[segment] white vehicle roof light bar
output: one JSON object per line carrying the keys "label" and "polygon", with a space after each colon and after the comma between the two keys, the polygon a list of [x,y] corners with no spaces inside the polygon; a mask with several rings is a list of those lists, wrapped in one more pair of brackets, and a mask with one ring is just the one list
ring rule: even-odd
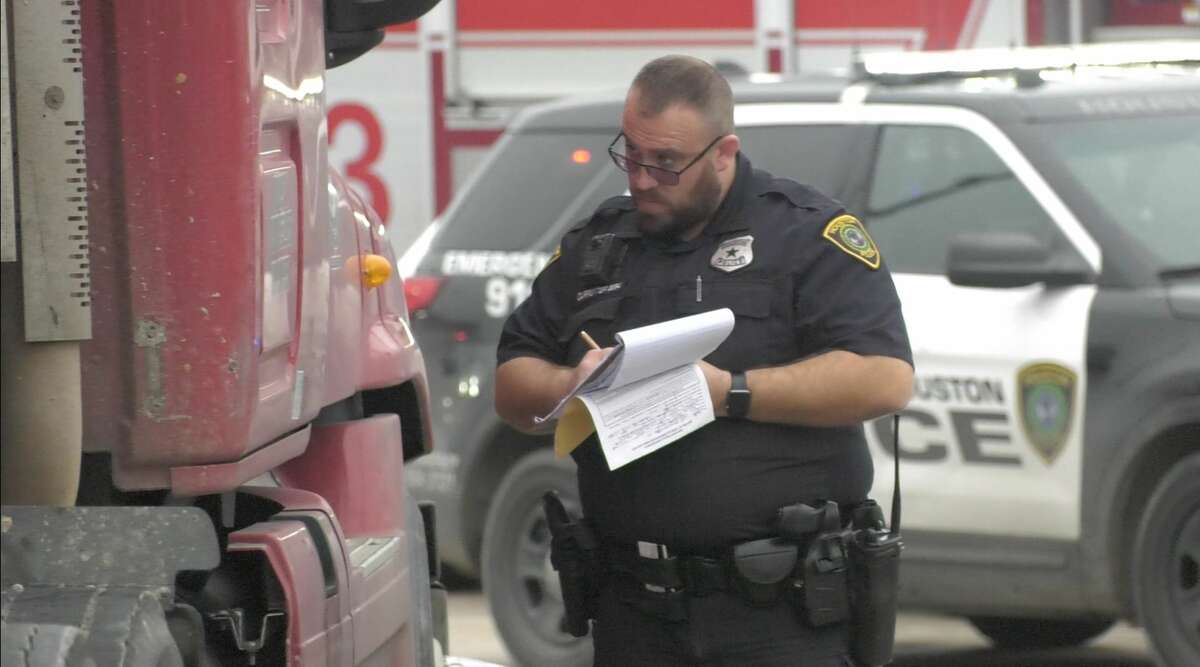
{"label": "white vehicle roof light bar", "polygon": [[1061,70],[1106,70],[1144,66],[1200,67],[1200,41],[1175,41],[1102,43],[1072,46],[981,49],[953,51],[866,53],[858,64],[859,77],[886,85],[900,85],[940,80],[995,76],[1015,76],[1021,85],[1040,84],[1042,72]]}

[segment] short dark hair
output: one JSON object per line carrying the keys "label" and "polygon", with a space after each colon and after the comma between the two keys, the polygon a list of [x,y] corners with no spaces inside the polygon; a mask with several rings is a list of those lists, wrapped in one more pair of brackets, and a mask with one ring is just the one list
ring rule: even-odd
{"label": "short dark hair", "polygon": [[643,66],[633,81],[631,91],[636,89],[639,94],[639,112],[656,115],[675,105],[685,105],[700,113],[715,130],[723,135],[733,133],[733,98],[729,84],[716,68],[704,61],[690,56],[670,55],[655,59]]}

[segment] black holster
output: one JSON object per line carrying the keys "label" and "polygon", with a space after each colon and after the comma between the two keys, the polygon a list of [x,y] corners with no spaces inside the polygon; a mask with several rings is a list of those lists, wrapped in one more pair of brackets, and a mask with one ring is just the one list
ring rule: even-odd
{"label": "black holster", "polygon": [[855,510],[851,538],[848,542],[851,570],[851,653],[856,662],[864,667],[876,667],[890,663],[893,655],[897,607],[897,596],[900,554],[902,547],[900,535],[888,532],[884,524],[882,512],[874,501],[868,501]]}
{"label": "black holster", "polygon": [[798,503],[780,509],[778,515],[778,530],[783,537],[801,545],[803,556],[797,570],[796,604],[803,620],[812,627],[820,627],[847,620],[850,616],[848,587],[849,563],[844,533],[837,502],[825,501],[814,506]]}
{"label": "black holster", "polygon": [[543,496],[543,505],[551,537],[551,564],[558,573],[565,609],[565,621],[564,630],[576,637],[586,636],[589,631],[589,620],[594,618],[599,579],[596,539],[589,527],[581,520],[573,519],[567,511],[555,491],[548,491]]}

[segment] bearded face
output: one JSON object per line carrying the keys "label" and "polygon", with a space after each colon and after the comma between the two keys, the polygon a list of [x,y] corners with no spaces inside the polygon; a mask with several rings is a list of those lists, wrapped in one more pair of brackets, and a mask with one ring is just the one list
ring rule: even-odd
{"label": "bearded face", "polygon": [[638,208],[638,227],[645,237],[659,239],[676,239],[688,236],[710,219],[720,205],[721,187],[715,167],[708,162],[696,165],[701,171],[690,188],[682,184],[669,188],[658,188],[641,192],[630,191]]}
{"label": "bearded face", "polygon": [[674,104],[663,109],[647,110],[641,106],[641,93],[635,88],[629,93],[623,115],[621,132],[610,147],[616,165],[626,172],[630,194],[637,207],[639,228],[644,237],[663,239],[690,239],[695,237],[718,209],[723,194],[732,182],[739,143],[736,135],[725,133],[698,110],[683,104]]}

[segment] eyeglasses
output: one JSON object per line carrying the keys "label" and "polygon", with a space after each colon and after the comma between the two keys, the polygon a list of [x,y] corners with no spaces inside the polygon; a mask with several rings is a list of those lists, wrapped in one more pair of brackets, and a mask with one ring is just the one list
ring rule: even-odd
{"label": "eyeglasses", "polygon": [[659,185],[673,186],[678,184],[682,173],[698,162],[713,146],[726,135],[720,135],[713,140],[685,166],[678,170],[672,170],[662,167],[638,162],[616,151],[614,147],[625,135],[621,131],[608,147],[608,153],[618,168],[626,172],[633,172],[638,168],[644,169],[650,177],[654,179]]}

